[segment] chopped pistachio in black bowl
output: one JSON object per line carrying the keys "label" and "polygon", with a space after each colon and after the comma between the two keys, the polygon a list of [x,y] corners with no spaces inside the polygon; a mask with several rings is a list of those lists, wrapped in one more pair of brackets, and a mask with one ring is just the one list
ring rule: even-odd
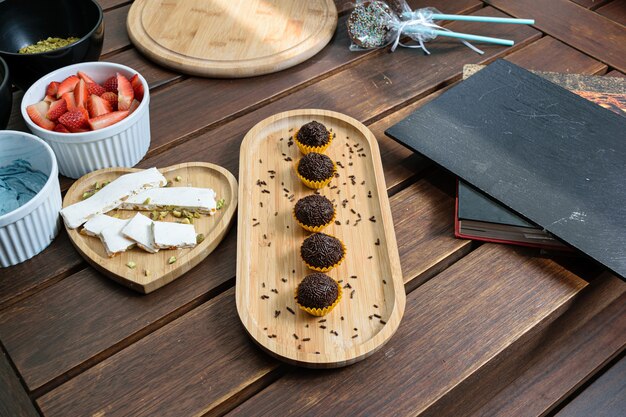
{"label": "chopped pistachio in black bowl", "polygon": [[[103,11],[95,0],[0,0],[0,55],[8,64],[14,84],[25,90],[38,79],[56,69],[80,62],[97,61],[102,50],[104,35]],[[23,54],[17,52],[23,48],[49,38],[69,38],[71,37],[79,38],[76,42],[64,47],[46,52]]]}

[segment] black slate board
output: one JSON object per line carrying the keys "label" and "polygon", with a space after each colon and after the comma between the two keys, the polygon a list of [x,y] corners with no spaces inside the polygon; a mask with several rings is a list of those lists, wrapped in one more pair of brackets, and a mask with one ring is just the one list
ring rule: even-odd
{"label": "black slate board", "polygon": [[501,205],[494,201],[484,194],[472,188],[466,182],[459,180],[457,196],[458,198],[458,215],[459,219],[477,221],[522,227],[533,228],[537,228],[537,226],[526,221]]}
{"label": "black slate board", "polygon": [[532,222],[539,225],[560,239],[594,259],[621,277],[626,278],[626,119],[598,106],[511,63],[499,60],[425,105],[386,131],[387,135],[429,158]]}

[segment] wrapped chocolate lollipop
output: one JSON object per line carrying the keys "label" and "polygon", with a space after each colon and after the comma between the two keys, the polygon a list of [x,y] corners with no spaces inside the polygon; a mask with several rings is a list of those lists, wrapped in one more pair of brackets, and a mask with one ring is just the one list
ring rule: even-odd
{"label": "wrapped chocolate lollipop", "polygon": [[[463,44],[480,54],[484,53],[469,43],[468,40],[512,46],[514,41],[502,39],[454,32],[435,23],[440,20],[457,20],[498,23],[534,24],[534,20],[528,19],[502,18],[491,17],[441,14],[435,8],[423,8],[412,11],[405,0],[392,0],[391,5],[384,1],[363,1],[358,3],[353,10],[347,22],[348,33],[352,41],[350,50],[361,50],[374,49],[390,45],[393,52],[398,46],[413,48],[421,48],[425,53],[430,54],[424,44],[429,41],[433,40],[438,36],[450,37],[460,39]],[[409,45],[400,41],[404,37],[409,37],[418,43]]]}

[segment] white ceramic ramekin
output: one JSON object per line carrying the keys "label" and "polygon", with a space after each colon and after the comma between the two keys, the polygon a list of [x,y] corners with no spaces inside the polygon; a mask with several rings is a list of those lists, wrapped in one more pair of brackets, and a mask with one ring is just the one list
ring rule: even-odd
{"label": "white ceramic ramekin", "polygon": [[29,201],[24,205],[15,210],[0,216],[0,267],[6,267],[20,263],[36,255],[42,251],[54,240],[60,229],[60,221],[59,214],[62,204],[58,173],[57,161],[51,148],[44,142],[31,134],[15,131],[0,131],[0,168],[9,165],[17,159],[23,159],[29,162],[33,168],[42,172],[49,177],[43,188]]}
{"label": "white ceramic ramekin", "polygon": [[43,100],[48,84],[53,81],[61,82],[70,75],[75,75],[80,69],[100,84],[118,72],[130,79],[137,71],[120,64],[104,62],[85,62],[61,68],[42,77],[26,91],[21,104],[21,113],[29,129],[51,146],[57,158],[60,174],[75,179],[95,170],[110,167],[134,167],[145,155],[150,145],[149,90],[146,80],[139,74],[144,90],[144,96],[138,108],[129,116],[116,124],[100,130],[81,133],[61,133],[43,129],[33,123],[26,112],[26,107]]}

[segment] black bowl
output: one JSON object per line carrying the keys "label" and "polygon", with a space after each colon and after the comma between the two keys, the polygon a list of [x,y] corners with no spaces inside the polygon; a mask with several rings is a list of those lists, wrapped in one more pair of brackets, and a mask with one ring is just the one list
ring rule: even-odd
{"label": "black bowl", "polygon": [[[0,55],[7,63],[11,71],[13,83],[25,91],[37,80],[48,73],[59,68],[76,63],[88,61],[97,61],[102,49],[104,33],[103,11],[95,0],[0,0]],[[34,54],[20,54],[16,52],[23,47],[34,44],[49,37],[77,37],[81,39],[73,44],[53,51]]]}
{"label": "black bowl", "polygon": [[11,82],[9,78],[10,74],[9,69],[5,61],[0,57],[0,130],[5,129],[8,123],[9,118],[11,114],[12,104],[12,95]]}

